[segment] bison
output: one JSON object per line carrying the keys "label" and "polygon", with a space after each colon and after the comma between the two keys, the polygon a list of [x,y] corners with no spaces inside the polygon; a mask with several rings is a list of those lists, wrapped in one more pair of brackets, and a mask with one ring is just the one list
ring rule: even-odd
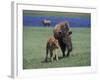
{"label": "bison", "polygon": [[48,57],[48,53],[50,53],[50,58],[53,63],[54,56],[58,62],[58,56],[57,49],[59,49],[59,45],[58,40],[53,37],[50,37],[47,42],[46,47],[46,56],[45,61],[47,62]]}
{"label": "bison", "polygon": [[[69,56],[71,51],[72,51],[72,42],[71,37],[72,31],[70,30],[70,26],[68,22],[62,22],[58,24],[57,24],[54,29],[53,31],[54,33],[54,37],[58,40],[61,50],[63,54],[63,57],[67,56],[68,57]],[[67,55],[65,55],[65,54],[66,48],[68,52],[67,51]]]}
{"label": "bison", "polygon": [[51,21],[46,19],[42,21],[42,22],[44,26],[48,26],[48,28],[51,24]]}

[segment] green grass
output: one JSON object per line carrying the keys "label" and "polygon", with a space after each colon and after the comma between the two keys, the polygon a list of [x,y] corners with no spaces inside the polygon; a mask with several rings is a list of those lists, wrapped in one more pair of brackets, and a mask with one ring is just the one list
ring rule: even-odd
{"label": "green grass", "polygon": [[[47,63],[43,62],[45,58],[45,53],[46,42],[48,38],[49,37],[53,35],[53,28],[46,28],[30,27],[24,27],[23,30],[23,68],[26,69],[43,68],[47,68],[64,67],[69,67],[86,66],[90,66],[91,64],[90,43],[91,43],[90,40],[90,28],[72,28],[72,33],[73,31],[72,37],[73,47],[73,51],[71,52],[71,56],[67,58],[68,57],[58,60],[60,61],[54,61],[53,63],[49,62]],[[59,52],[59,56],[62,56],[62,53]]]}
{"label": "green grass", "polygon": [[61,16],[74,17],[89,17],[89,19],[91,15],[89,14],[91,13],[84,13],[70,12],[63,12],[49,11],[36,11],[28,10],[24,10],[23,13],[25,17],[25,15],[30,16]]}

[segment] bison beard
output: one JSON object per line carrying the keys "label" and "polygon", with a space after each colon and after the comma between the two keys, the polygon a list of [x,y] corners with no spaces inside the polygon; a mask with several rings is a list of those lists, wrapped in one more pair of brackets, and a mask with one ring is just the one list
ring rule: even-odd
{"label": "bison beard", "polygon": [[66,56],[68,57],[69,56],[71,51],[72,51],[72,45],[71,36],[72,32],[70,30],[69,23],[67,22],[64,22],[57,24],[54,29],[54,37],[58,40],[61,50],[63,54],[63,57],[65,57],[65,52],[67,48],[68,51]]}

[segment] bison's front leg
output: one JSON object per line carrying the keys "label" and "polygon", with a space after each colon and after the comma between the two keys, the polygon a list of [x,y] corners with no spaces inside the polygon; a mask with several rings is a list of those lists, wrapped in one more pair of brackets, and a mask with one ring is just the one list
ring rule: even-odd
{"label": "bison's front leg", "polygon": [[66,45],[64,43],[60,43],[60,47],[63,54],[63,57],[65,57]]}
{"label": "bison's front leg", "polygon": [[71,56],[70,55],[71,50],[72,52],[72,43],[66,48],[68,48],[67,57]]}
{"label": "bison's front leg", "polygon": [[68,58],[70,56],[70,52],[73,50],[71,48],[69,51],[68,49],[67,56]]}
{"label": "bison's front leg", "polygon": [[58,39],[59,45],[61,49],[61,51],[63,55],[64,58],[65,56],[66,46],[67,45],[63,43],[62,39]]}

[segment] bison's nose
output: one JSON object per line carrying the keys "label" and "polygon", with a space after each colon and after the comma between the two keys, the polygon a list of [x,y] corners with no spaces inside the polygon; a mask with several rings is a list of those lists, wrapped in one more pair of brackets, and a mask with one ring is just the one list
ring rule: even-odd
{"label": "bison's nose", "polygon": [[63,43],[66,43],[66,39],[63,38]]}

